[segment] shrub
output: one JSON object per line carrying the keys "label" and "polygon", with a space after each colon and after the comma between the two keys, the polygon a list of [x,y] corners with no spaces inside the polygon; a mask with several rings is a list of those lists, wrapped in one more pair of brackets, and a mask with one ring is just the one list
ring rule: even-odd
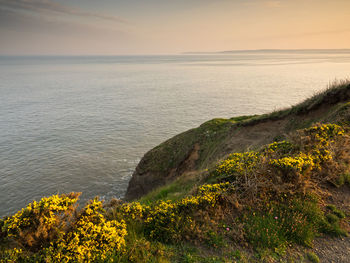
{"label": "shrub", "polygon": [[307,169],[313,169],[315,168],[315,164],[313,158],[309,155],[302,153],[300,153],[300,154],[294,157],[285,157],[277,159],[272,159],[270,162],[271,165],[279,170],[284,173],[287,174],[290,172],[294,172],[299,173],[303,172]]}
{"label": "shrub", "polygon": [[263,149],[263,153],[268,154],[273,154],[286,155],[290,154],[296,150],[296,145],[294,145],[291,143],[285,140],[277,142],[274,142],[268,145]]}
{"label": "shrub", "polygon": [[14,215],[7,218],[3,221],[1,230],[5,233],[6,237],[14,240],[22,246],[35,250],[56,238],[57,234],[64,230],[71,218],[71,214],[75,209],[75,204],[77,201],[80,193],[72,193],[68,195],[55,195],[43,198],[38,202],[34,201]]}
{"label": "shrub", "polygon": [[215,176],[219,176],[221,178],[226,178],[230,181],[234,181],[238,179],[243,176],[247,182],[247,177],[255,170],[259,162],[259,152],[246,152],[244,153],[235,153],[231,154],[228,158],[220,163],[216,168],[215,173],[214,171]]}
{"label": "shrub", "polygon": [[149,211],[149,206],[140,204],[139,202],[132,202],[130,203],[125,203],[121,205],[116,207],[114,212],[115,214],[119,219],[123,219],[127,221],[139,221],[143,219],[147,213],[148,209]]}
{"label": "shrub", "polygon": [[118,222],[114,220],[107,222],[103,215],[102,203],[96,199],[90,201],[77,218],[77,219],[71,227],[71,230],[65,233],[62,233],[56,241],[52,243],[50,247],[44,250],[45,262],[92,262],[103,261],[111,257],[115,253],[121,252],[125,244],[125,240],[124,238],[127,233],[126,228],[126,224],[122,221]]}
{"label": "shrub", "polygon": [[330,141],[331,140],[338,136],[340,136],[344,134],[344,130],[341,126],[334,124],[323,124],[321,125],[317,125],[303,130],[303,133],[310,136],[312,139],[320,142],[324,145],[328,145]]}
{"label": "shrub", "polygon": [[0,263],[14,263],[28,260],[28,257],[25,256],[22,249],[14,248],[12,249],[7,249],[2,252],[0,259]]}
{"label": "shrub", "polygon": [[149,209],[145,222],[145,231],[147,236],[154,239],[165,242],[170,242],[175,240],[179,240],[186,236],[185,232],[189,234],[194,227],[194,213],[202,210],[204,211],[212,209],[216,206],[220,196],[228,189],[230,183],[222,183],[220,184],[204,185],[199,188],[197,194],[177,201],[161,201]]}
{"label": "shrub", "polygon": [[[125,243],[124,237],[127,233],[124,221],[117,222],[116,220],[107,221],[103,215],[104,211],[102,207],[102,203],[96,199],[90,201],[78,215],[71,215],[76,208],[74,205],[78,199],[79,193],[72,193],[68,195],[56,195],[49,197],[42,198],[39,202],[34,202],[14,215],[5,219],[2,223],[2,231],[7,239],[16,247],[12,249],[6,249],[1,252],[1,262],[16,262],[20,261],[39,262],[94,262],[106,260],[116,253],[121,253]],[[25,251],[17,247],[26,248]]]}

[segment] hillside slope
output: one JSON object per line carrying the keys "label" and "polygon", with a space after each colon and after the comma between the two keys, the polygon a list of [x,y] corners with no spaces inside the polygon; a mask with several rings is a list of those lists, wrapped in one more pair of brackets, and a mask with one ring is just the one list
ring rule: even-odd
{"label": "hillside slope", "polygon": [[[138,200],[130,202],[115,199],[104,202],[98,198],[91,200],[81,209],[77,205],[80,193],[61,194],[43,198],[39,201],[34,201],[13,215],[0,219],[0,263],[15,262],[97,262],[169,263],[174,262],[202,263],[315,262],[347,263],[350,256],[350,141],[349,83],[342,83],[290,109],[262,116],[242,117],[229,120],[215,120],[207,122],[198,128],[179,135],[159,146],[146,155],[153,155],[154,159],[146,158],[145,168],[152,168],[160,174],[159,184],[172,181],[151,191]],[[160,171],[170,170],[170,176],[162,179]]]}
{"label": "hillside slope", "polygon": [[314,123],[350,123],[350,83],[345,81],[331,87],[320,93],[291,108],[264,115],[245,116],[228,119],[214,119],[203,124],[199,127],[180,134],[168,140],[146,153],[136,168],[128,187],[125,198],[127,200],[132,200],[140,197],[160,186],[167,184],[186,172],[209,168],[216,162],[232,152],[241,152],[249,149],[254,150],[266,144],[282,138],[289,132],[299,129],[309,127]]}

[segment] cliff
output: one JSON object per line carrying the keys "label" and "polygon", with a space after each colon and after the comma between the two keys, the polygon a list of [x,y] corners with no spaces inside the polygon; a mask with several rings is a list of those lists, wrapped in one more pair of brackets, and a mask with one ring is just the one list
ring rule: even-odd
{"label": "cliff", "polygon": [[185,173],[209,168],[219,160],[231,153],[257,149],[263,145],[284,138],[286,134],[298,129],[309,127],[314,123],[350,123],[350,86],[349,82],[344,82],[320,93],[291,108],[264,115],[234,117],[230,119],[214,119],[203,124],[197,128],[182,133],[168,140],[146,153],[136,168],[129,183],[125,199],[130,200],[136,199],[163,185],[168,183]]}

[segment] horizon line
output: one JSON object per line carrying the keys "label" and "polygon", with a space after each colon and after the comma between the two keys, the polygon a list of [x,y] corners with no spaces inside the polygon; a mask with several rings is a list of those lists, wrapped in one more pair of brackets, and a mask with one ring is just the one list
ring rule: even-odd
{"label": "horizon line", "polygon": [[350,48],[308,48],[288,49],[280,49],[276,48],[276,49],[271,48],[267,48],[265,49],[235,49],[231,50],[215,51],[211,51],[205,52],[207,51],[199,52],[194,51],[192,52],[183,52],[183,54],[187,54],[204,53],[202,54],[209,53],[233,53],[252,52],[297,52],[314,51],[318,52],[327,51],[343,51],[350,52]]}

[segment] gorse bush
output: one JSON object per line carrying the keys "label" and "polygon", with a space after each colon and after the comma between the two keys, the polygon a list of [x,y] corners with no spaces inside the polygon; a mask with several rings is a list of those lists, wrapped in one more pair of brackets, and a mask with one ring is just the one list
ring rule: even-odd
{"label": "gorse bush", "polygon": [[77,201],[80,193],[72,193],[68,195],[54,195],[50,197],[44,197],[38,202],[34,201],[14,215],[4,220],[2,224],[1,230],[7,238],[10,238],[15,240],[22,246],[29,248],[33,250],[54,239],[59,232],[64,231],[71,218],[71,214],[75,209],[75,204]]}
{"label": "gorse bush", "polygon": [[349,149],[348,136],[343,128],[334,124],[325,124],[312,127],[308,129],[302,130],[292,137],[292,142],[285,141],[275,142],[267,146],[260,151],[255,152],[237,153],[229,155],[227,159],[218,164],[211,176],[215,178],[219,181],[230,181],[248,198],[254,199],[258,196],[268,192],[284,192],[297,191],[306,192],[305,187],[313,186],[310,179],[315,175],[320,176],[322,169],[324,172],[332,170],[329,174],[338,175],[343,173],[348,170],[348,165],[341,165],[350,161],[348,153]]}
{"label": "gorse bush", "polygon": [[194,228],[194,212],[202,210],[212,210],[217,204],[221,195],[228,191],[229,183],[222,183],[220,184],[204,185],[199,188],[197,194],[177,201],[161,201],[157,203],[147,211],[147,215],[145,219],[145,233],[150,237],[160,241],[167,242],[179,240],[183,239],[186,235],[190,235]]}
{"label": "gorse bush", "polygon": [[[90,201],[82,211],[78,213],[75,210],[75,204],[78,199],[79,194],[75,193],[67,195],[55,195],[30,204],[15,215],[4,220],[2,224],[3,239],[17,246],[27,248],[26,254],[22,249],[16,247],[11,250],[5,250],[2,254],[2,262],[16,261],[71,262],[99,262],[107,259],[116,253],[121,253],[125,244],[126,226],[123,221],[118,222],[114,220],[106,221],[103,212],[102,203],[95,199]],[[73,217],[72,212],[77,213]]]}
{"label": "gorse bush", "polygon": [[144,235],[151,239],[169,243],[181,240],[186,239],[186,236],[191,236],[194,234],[196,215],[199,211],[214,212],[215,209],[220,206],[221,197],[231,190],[230,184],[228,182],[224,183],[203,185],[199,187],[194,195],[175,201],[168,200],[166,201],[159,201],[149,206],[135,202],[123,204],[118,204],[111,212],[115,218],[124,218],[127,222],[136,221],[143,225]]}
{"label": "gorse bush", "polygon": [[[218,165],[214,173],[215,176],[223,179],[232,180],[236,180],[241,176],[246,177],[250,175],[256,169],[259,162],[259,152],[246,152],[244,153],[233,153],[225,160]],[[235,177],[233,176],[238,175]]]}
{"label": "gorse bush", "polygon": [[287,155],[293,152],[294,151],[296,146],[289,142],[285,140],[282,141],[274,142],[268,145],[263,149],[263,153],[267,155],[269,154],[273,154],[277,152],[282,156]]}
{"label": "gorse bush", "polygon": [[341,126],[334,124],[323,124],[325,125],[321,125],[315,126],[302,130],[303,133],[310,136],[313,139],[319,141],[324,145],[329,145],[329,144],[335,137],[340,135],[344,135],[344,130]]}
{"label": "gorse bush", "polygon": [[291,157],[283,157],[278,159],[274,159],[270,160],[269,164],[275,168],[276,168],[285,174],[288,174],[289,172],[300,173],[308,169],[314,169],[316,165],[313,158],[309,155],[303,153],[299,153],[298,155]]}
{"label": "gorse bush", "polygon": [[25,255],[24,256],[24,252],[22,249],[14,248],[12,249],[6,249],[1,253],[0,262],[3,263],[12,263],[29,261],[29,257]]}
{"label": "gorse bush", "polygon": [[122,252],[122,250],[125,245],[126,225],[124,221],[117,222],[116,220],[107,221],[102,213],[104,212],[100,201],[95,199],[90,201],[80,214],[72,225],[71,230],[60,235],[55,242],[52,242],[50,247],[44,250],[45,262],[96,262],[103,261],[109,258],[117,252]]}
{"label": "gorse bush", "polygon": [[111,217],[120,220],[124,220],[128,223],[142,223],[144,220],[150,208],[148,205],[145,205],[138,202],[122,203],[120,202],[115,205],[114,205],[112,210],[109,213]]}

